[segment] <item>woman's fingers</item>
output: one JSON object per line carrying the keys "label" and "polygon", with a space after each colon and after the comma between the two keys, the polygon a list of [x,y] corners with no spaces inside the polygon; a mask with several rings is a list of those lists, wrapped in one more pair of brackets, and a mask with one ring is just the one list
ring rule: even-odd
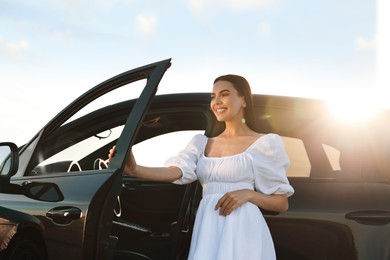
{"label": "woman's fingers", "polygon": [[218,202],[215,208],[215,210],[218,210],[219,208],[219,213],[220,215],[225,216],[229,215],[234,210],[241,205],[240,201],[231,193],[226,193]]}
{"label": "woman's fingers", "polygon": [[230,214],[241,205],[245,202],[247,201],[247,190],[239,190],[237,191],[229,192],[222,196],[222,197],[218,202],[215,207],[215,211],[219,209],[219,214],[223,216],[226,216]]}
{"label": "woman's fingers", "polygon": [[115,156],[116,152],[116,146],[115,145],[109,150],[108,157],[109,160]]}
{"label": "woman's fingers", "polygon": [[220,215],[225,216],[227,216],[231,214],[239,205],[236,201],[232,200],[228,200],[221,206],[220,211]]}

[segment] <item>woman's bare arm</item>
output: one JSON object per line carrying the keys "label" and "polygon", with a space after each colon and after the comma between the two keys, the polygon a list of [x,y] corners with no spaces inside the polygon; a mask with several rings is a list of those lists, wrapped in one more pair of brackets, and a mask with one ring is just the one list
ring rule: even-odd
{"label": "woman's bare arm", "polygon": [[220,215],[226,216],[241,205],[246,202],[250,202],[266,210],[278,212],[284,212],[288,210],[288,199],[286,194],[273,194],[269,195],[263,194],[253,190],[246,189],[240,190],[226,193],[218,202],[214,210],[220,210]]}
{"label": "woman's bare arm", "polygon": [[[182,173],[180,168],[172,166],[173,167],[149,167],[137,165],[135,158],[131,151],[129,158],[127,158],[124,170],[124,173],[129,176],[140,178],[147,180],[165,182],[172,182],[182,177]],[[115,145],[109,152],[109,160],[115,156],[116,150],[115,152]]]}
{"label": "woman's bare arm", "polygon": [[137,164],[135,168],[131,170],[126,166],[124,170],[124,173],[129,176],[140,178],[147,180],[165,182],[172,182],[180,178],[181,178],[182,174],[181,170],[177,167],[147,167],[138,165]]}

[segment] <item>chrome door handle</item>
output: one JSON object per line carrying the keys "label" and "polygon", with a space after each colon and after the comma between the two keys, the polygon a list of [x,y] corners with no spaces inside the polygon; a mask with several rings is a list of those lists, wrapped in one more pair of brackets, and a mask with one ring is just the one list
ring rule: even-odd
{"label": "chrome door handle", "polygon": [[71,207],[61,206],[62,207],[57,207],[50,210],[46,213],[46,216],[51,219],[56,223],[61,224],[68,224],[72,222],[74,220],[80,219],[82,217],[82,213],[81,209],[75,207]]}

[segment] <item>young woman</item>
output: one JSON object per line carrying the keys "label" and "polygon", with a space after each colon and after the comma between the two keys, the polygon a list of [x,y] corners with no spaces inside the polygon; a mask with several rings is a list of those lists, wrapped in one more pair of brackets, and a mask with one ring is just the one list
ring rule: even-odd
{"label": "young woman", "polygon": [[[128,175],[149,180],[171,182],[178,184],[185,184],[198,180],[203,188],[203,196],[198,209],[194,227],[188,259],[212,260],[247,259],[253,260],[258,259],[267,260],[276,259],[274,246],[271,235],[259,207],[270,211],[283,212],[288,210],[288,197],[295,192],[290,185],[286,176],[286,171],[290,162],[284,150],[284,143],[277,134],[267,134],[263,135],[255,132],[252,96],[250,87],[246,79],[237,75],[223,75],[214,80],[210,106],[218,121],[225,122],[225,130],[216,137],[210,138],[200,134],[193,137],[184,150],[174,157],[167,159],[165,167],[146,167],[137,164],[132,153],[123,172]],[[113,156],[115,151],[111,148],[109,158]]]}

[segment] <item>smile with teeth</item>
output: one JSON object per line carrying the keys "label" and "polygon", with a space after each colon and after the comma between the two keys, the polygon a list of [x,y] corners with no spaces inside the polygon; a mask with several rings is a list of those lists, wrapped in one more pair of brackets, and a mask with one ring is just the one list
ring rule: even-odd
{"label": "smile with teeth", "polygon": [[219,108],[215,110],[218,112],[216,113],[222,113],[227,110],[225,109],[227,108]]}

